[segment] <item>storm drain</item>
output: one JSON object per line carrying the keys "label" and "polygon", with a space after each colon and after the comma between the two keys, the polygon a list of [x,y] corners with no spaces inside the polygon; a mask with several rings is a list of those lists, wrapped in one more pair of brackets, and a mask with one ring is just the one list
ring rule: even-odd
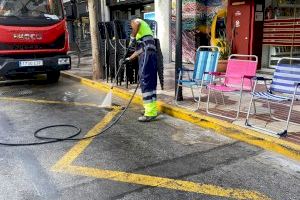
{"label": "storm drain", "polygon": [[28,89],[22,89],[18,88],[16,89],[12,89],[1,91],[0,92],[0,96],[11,97],[17,97],[28,96],[33,95],[33,91]]}

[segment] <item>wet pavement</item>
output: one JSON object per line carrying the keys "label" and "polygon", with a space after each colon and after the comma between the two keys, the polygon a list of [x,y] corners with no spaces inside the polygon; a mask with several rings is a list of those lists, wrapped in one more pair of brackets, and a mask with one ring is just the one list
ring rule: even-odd
{"label": "wet pavement", "polygon": [[[157,92],[159,100],[170,105],[175,106],[174,100],[175,82],[174,77],[175,71],[175,63],[164,63],[164,90],[160,90],[159,82],[158,85]],[[245,126],[246,112],[247,113],[251,96],[250,93],[244,92],[243,95],[243,99],[241,103],[241,112],[237,120],[231,120],[210,115],[207,114],[206,109],[207,95],[208,91],[204,88],[202,92],[203,96],[201,98],[200,109],[194,112],[206,116],[211,116],[234,124],[249,130],[249,126]],[[276,132],[281,132],[283,127],[286,125],[284,122],[275,120],[270,118],[267,103],[257,101],[256,103],[258,116],[251,115],[251,122],[258,125],[272,130]],[[211,100],[211,111],[230,117],[235,117],[236,112],[230,109],[236,109],[239,101],[238,95],[229,94],[225,95],[225,106],[220,103],[224,100],[217,93],[213,93]],[[291,115],[291,122],[289,126],[287,138],[286,136],[279,139],[283,141],[287,141],[300,146],[300,105],[299,101],[294,102],[293,111]],[[84,55],[81,60],[80,66],[73,68],[67,72],[84,78],[91,79],[92,75],[92,58],[88,55]],[[273,114],[277,117],[285,120],[288,116],[289,106],[283,106],[275,103],[271,105]],[[197,104],[192,96],[191,90],[188,88],[184,88],[183,93],[184,101],[178,102],[183,106],[196,108]],[[123,81],[121,88],[132,92],[136,85],[129,85],[128,90],[125,86]],[[265,91],[265,87],[262,83],[258,83],[258,91]],[[193,69],[193,65],[186,63],[185,67]],[[254,129],[256,131],[260,132],[263,136],[269,133]],[[258,72],[256,76],[265,76],[265,75]],[[185,74],[184,79],[188,79],[187,73]],[[76,58],[72,62],[77,63]],[[99,80],[103,83],[106,83],[106,81]],[[219,102],[217,106],[215,101]],[[197,96],[197,93],[195,89],[194,91]],[[138,94],[141,95],[140,91]],[[266,76],[272,78],[272,77]]]}
{"label": "wet pavement", "polygon": [[[133,105],[119,123],[105,133],[93,139],[76,142],[63,142],[39,146],[21,147],[8,147],[0,146],[0,199],[14,199],[18,200],[37,199],[75,199],[119,199],[127,200],[187,199],[261,199],[298,200],[300,192],[300,163],[281,156],[244,143],[227,138],[183,121],[161,114],[156,122],[144,124],[136,122],[136,118],[140,115],[140,107]],[[0,142],[28,142],[37,141],[33,136],[33,132],[41,127],[56,124],[74,124],[82,129],[81,137],[85,135],[92,135],[100,131],[120,113],[120,109],[106,109],[100,107],[106,94],[79,84],[70,80],[62,78],[58,84],[47,84],[42,81],[35,81],[5,84],[0,83]],[[56,128],[42,132],[43,135],[63,137],[72,134],[73,129],[63,128]],[[127,103],[119,99],[114,99],[114,104],[123,105]]]}

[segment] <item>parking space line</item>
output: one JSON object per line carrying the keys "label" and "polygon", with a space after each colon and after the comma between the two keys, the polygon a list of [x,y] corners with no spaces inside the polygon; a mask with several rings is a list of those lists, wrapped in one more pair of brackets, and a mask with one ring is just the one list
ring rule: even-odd
{"label": "parking space line", "polygon": [[[222,187],[209,184],[203,184],[194,182],[154,176],[130,173],[125,172],[92,168],[72,165],[73,161],[80,156],[85,149],[90,145],[94,138],[89,139],[85,140],[79,142],[70,149],[51,169],[51,171],[71,174],[91,177],[132,184],[142,185],[152,187],[156,187],[187,192],[191,192],[206,195],[215,196],[232,198],[242,200],[246,199],[249,200],[268,200],[269,198],[262,194],[258,192],[250,190],[227,188]],[[115,109],[109,113],[105,116],[103,120],[93,127],[85,136],[91,136],[98,133],[108,124],[112,121],[115,116],[119,113],[120,109]]]}
{"label": "parking space line", "polygon": [[114,181],[147,186],[154,187],[164,188],[174,190],[197,193],[205,195],[232,198],[242,200],[269,200],[270,198],[258,192],[250,190],[239,189],[225,188],[209,184],[204,184],[187,181],[173,179],[139,174],[129,173],[117,171],[105,170],[85,167],[68,165],[65,169],[65,171],[71,174],[80,175],[102,179],[105,179]]}
{"label": "parking space line", "polygon": [[[295,160],[300,161],[300,145],[292,142],[267,135],[248,128],[242,127],[220,119],[194,112],[171,105],[162,101],[158,101],[158,109],[162,112],[167,114],[175,118],[181,119],[201,127],[204,128],[213,130],[217,133],[233,139],[241,141],[261,148],[266,150],[275,152],[283,155],[287,157]],[[64,72],[61,74],[65,77],[78,82],[89,87],[105,92],[109,90],[109,85],[105,83],[95,81],[72,74],[73,73]],[[116,87],[113,91],[114,95],[124,99],[128,99],[131,98],[132,93],[124,89]],[[133,102],[141,106],[142,100],[140,95],[136,95]]]}
{"label": "parking space line", "polygon": [[[75,146],[73,146],[71,150],[62,157],[51,169],[53,171],[58,171],[56,172],[63,170],[67,167],[87,148],[94,138],[90,138],[90,139],[83,140],[78,142]],[[86,135],[86,137],[92,136],[98,133],[107,125],[112,121],[115,116],[119,113],[120,109],[114,109],[106,115],[103,120],[102,120],[91,129]]]}
{"label": "parking space line", "polygon": [[58,104],[72,106],[84,106],[93,107],[102,108],[106,108],[108,107],[97,105],[99,104],[87,103],[71,102],[57,101],[47,100],[35,99],[23,98],[5,97],[0,97],[0,100],[7,101],[25,102],[30,103],[48,104]]}

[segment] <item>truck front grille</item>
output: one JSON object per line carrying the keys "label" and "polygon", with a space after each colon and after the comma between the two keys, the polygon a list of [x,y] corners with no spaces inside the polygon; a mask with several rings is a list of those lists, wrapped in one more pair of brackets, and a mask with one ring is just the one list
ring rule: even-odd
{"label": "truck front grille", "polygon": [[56,41],[50,44],[10,44],[0,43],[0,51],[3,50],[34,50],[51,49],[60,49],[64,48],[65,42],[65,36],[63,33],[63,35],[59,37]]}

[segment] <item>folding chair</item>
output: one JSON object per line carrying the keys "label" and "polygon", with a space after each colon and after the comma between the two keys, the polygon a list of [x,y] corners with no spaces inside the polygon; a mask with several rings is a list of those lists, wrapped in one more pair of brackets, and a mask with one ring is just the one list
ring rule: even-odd
{"label": "folding chair", "polygon": [[[219,47],[213,46],[201,46],[197,49],[196,54],[196,59],[194,67],[194,69],[188,69],[184,67],[182,67],[180,72],[179,75],[180,79],[178,80],[178,84],[176,92],[175,103],[178,106],[194,110],[195,111],[199,109],[200,105],[200,100],[202,92],[202,87],[204,83],[205,82],[209,82],[210,77],[206,76],[204,76],[204,72],[208,71],[215,72],[218,61],[219,55]],[[197,107],[195,108],[188,106],[184,106],[179,104],[177,100],[179,88],[182,87],[190,88],[191,90],[194,101],[197,102]],[[194,93],[194,89],[198,89],[198,93],[200,95],[196,98]],[[182,77],[183,76],[185,72],[187,72],[188,78],[183,80]],[[193,75],[191,79],[190,73],[192,73],[193,71]]]}
{"label": "folding chair", "polygon": [[[276,69],[274,73],[273,79],[269,79],[262,77],[254,77],[255,82],[249,107],[246,120],[245,125],[264,131],[268,134],[278,137],[287,135],[288,127],[289,127],[291,114],[296,97],[300,95],[300,91],[298,91],[300,84],[300,58],[281,58],[278,62]],[[280,121],[286,122],[285,129],[281,132],[276,132],[266,128],[264,128],[250,124],[249,121],[250,111],[252,103],[257,100],[267,102],[270,117],[275,120]],[[274,116],[272,114],[270,105],[271,103],[285,106],[289,106],[289,110],[288,115],[286,120],[281,119]],[[266,89],[266,91],[260,92],[256,91],[256,86],[259,81],[263,81]],[[267,86],[267,81],[271,81],[270,87]],[[298,63],[294,63],[295,61],[299,61]],[[283,62],[288,61],[290,62]]]}
{"label": "folding chair", "polygon": [[[206,110],[208,114],[228,119],[233,120],[237,119],[239,116],[241,103],[242,99],[243,91],[247,91],[252,92],[253,81],[250,79],[256,75],[257,64],[258,60],[257,56],[253,55],[246,55],[234,54],[229,57],[227,66],[226,73],[221,73],[217,72],[211,73],[207,73],[211,76],[214,77],[213,81],[218,77],[222,78],[220,82],[211,82],[208,86],[208,93],[207,106]],[[210,99],[211,95],[211,91],[218,92],[221,94],[223,105],[226,106],[224,98],[224,93],[235,94],[239,95],[239,99],[236,111],[235,117],[231,117],[213,112],[209,110]],[[217,98],[215,98],[216,104],[218,104]]]}

